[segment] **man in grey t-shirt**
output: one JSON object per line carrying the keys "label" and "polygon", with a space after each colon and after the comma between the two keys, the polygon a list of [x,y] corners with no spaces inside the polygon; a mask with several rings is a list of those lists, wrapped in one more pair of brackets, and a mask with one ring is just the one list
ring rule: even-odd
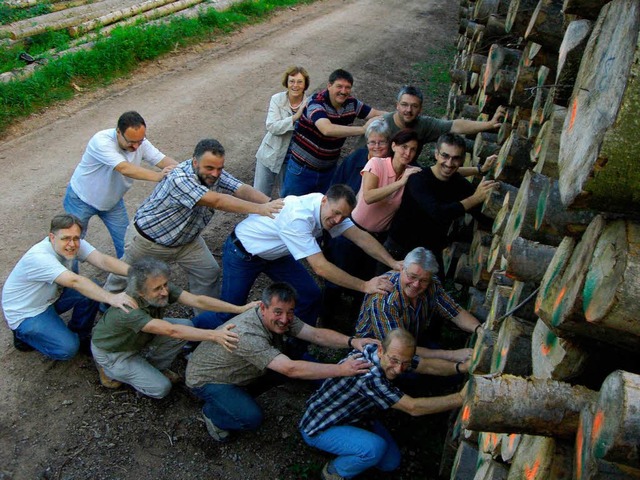
{"label": "man in grey t-shirt", "polygon": [[312,327],[294,316],[297,293],[289,283],[279,282],[271,285],[263,291],[261,304],[255,309],[251,309],[233,318],[218,328],[223,328],[229,323],[235,325],[234,331],[238,336],[238,348],[231,352],[212,342],[202,342],[191,355],[186,372],[186,383],[198,397],[204,400],[203,417],[209,433],[216,441],[226,441],[230,430],[255,430],[262,422],[263,412],[253,398],[276,384],[283,376],[308,380],[357,375],[368,372],[370,364],[358,356],[339,365],[293,360],[283,353],[285,335],[327,347],[338,348],[354,348],[361,351],[367,343],[380,343],[375,340],[350,337],[332,330]]}

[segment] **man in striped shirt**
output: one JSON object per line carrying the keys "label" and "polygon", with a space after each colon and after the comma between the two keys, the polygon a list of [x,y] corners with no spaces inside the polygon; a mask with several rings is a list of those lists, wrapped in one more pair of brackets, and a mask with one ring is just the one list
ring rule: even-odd
{"label": "man in striped shirt", "polygon": [[299,425],[305,443],[339,456],[325,465],[321,474],[324,480],[338,480],[353,477],[372,467],[385,471],[392,471],[398,468],[401,458],[400,450],[388,431],[374,416],[377,411],[392,408],[417,416],[441,412],[462,406],[465,390],[444,396],[415,398],[405,394],[391,382],[407,370],[438,375],[447,375],[451,367],[436,359],[423,359],[415,356],[416,346],[415,339],[407,330],[397,329],[389,332],[381,346],[367,345],[361,355],[372,364],[370,371],[360,376],[333,378],[326,380],[318,391],[307,401],[307,409]]}
{"label": "man in striped shirt", "polygon": [[[374,109],[350,95],[353,83],[353,76],[345,70],[339,69],[331,73],[326,90],[314,95],[309,101],[295,127],[285,162],[286,169],[281,196],[294,195],[298,196],[316,192],[325,193],[328,188],[339,158],[341,149],[347,137],[363,135],[370,121],[386,112]],[[363,119],[367,121],[364,126],[353,126],[355,119]]]}
{"label": "man in striped shirt", "polygon": [[[388,293],[369,294],[364,297],[356,327],[356,336],[383,340],[390,331],[397,328],[406,329],[416,337],[419,345],[423,345],[430,341],[427,331],[430,323],[437,317],[451,321],[461,329],[467,332],[473,332],[482,325],[472,314],[462,308],[448,295],[435,275],[438,271],[438,264],[433,253],[422,247],[417,247],[405,256],[402,272],[390,272],[386,274],[388,279],[393,285],[393,289]],[[438,358],[452,362],[459,374],[466,370],[466,363],[471,357],[472,349],[445,350],[418,346],[416,351],[419,356],[425,358]]]}

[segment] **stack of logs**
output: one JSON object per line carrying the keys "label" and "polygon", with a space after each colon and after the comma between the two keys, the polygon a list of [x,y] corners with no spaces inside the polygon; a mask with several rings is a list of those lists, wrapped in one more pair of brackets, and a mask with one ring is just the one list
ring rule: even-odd
{"label": "stack of logs", "polygon": [[495,152],[499,157],[489,176],[502,184],[482,206],[483,213],[494,219],[492,231],[475,230],[470,244],[455,243],[445,251],[445,267],[458,283],[469,286],[469,310],[485,323],[476,338],[465,403],[450,431],[440,472],[451,470],[450,479],[607,479],[640,478],[640,224],[640,167],[632,164],[640,158],[640,136],[636,131],[640,109],[640,4],[635,0],[461,0],[460,27],[448,106],[448,118],[489,119],[500,104],[507,108],[506,119],[497,133],[479,133],[467,161],[474,166]]}

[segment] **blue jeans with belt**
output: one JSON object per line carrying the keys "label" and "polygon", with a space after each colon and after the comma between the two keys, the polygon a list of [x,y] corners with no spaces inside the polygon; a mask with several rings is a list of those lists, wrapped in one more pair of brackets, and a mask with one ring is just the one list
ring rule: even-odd
{"label": "blue jeans with belt", "polygon": [[[221,300],[237,305],[242,305],[246,303],[250,291],[257,277],[262,273],[266,274],[272,281],[284,281],[290,283],[297,291],[298,299],[296,303],[295,314],[307,324],[315,326],[319,314],[321,291],[318,285],[302,264],[289,255],[273,260],[266,260],[243,251],[234,243],[232,234],[226,240],[223,247],[223,277],[221,295]],[[205,312],[191,319],[197,328],[214,328],[231,318],[233,314],[217,312]]]}
{"label": "blue jeans with belt", "polygon": [[318,171],[300,163],[294,159],[292,155],[288,153],[285,160],[286,170],[281,191],[281,198],[290,195],[294,195],[298,196],[316,192],[326,193],[330,185],[335,170],[335,166],[326,171]]}

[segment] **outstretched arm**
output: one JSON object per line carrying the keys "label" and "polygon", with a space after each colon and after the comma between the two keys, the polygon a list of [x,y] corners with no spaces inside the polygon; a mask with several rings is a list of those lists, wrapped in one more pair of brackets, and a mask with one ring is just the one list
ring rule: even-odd
{"label": "outstretched arm", "polygon": [[256,214],[273,218],[281,210],[285,202],[281,199],[273,200],[266,203],[256,203],[238,198],[231,195],[208,191],[201,198],[195,205],[205,206],[209,208],[233,213],[250,214]]}
{"label": "outstretched arm", "polygon": [[239,338],[237,334],[231,331],[236,326],[232,324],[228,324],[218,329],[214,330],[202,329],[180,324],[174,324],[161,319],[151,319],[141,330],[146,333],[167,336],[174,338],[192,341],[211,341],[220,344],[227,350],[231,352],[237,348]]}

